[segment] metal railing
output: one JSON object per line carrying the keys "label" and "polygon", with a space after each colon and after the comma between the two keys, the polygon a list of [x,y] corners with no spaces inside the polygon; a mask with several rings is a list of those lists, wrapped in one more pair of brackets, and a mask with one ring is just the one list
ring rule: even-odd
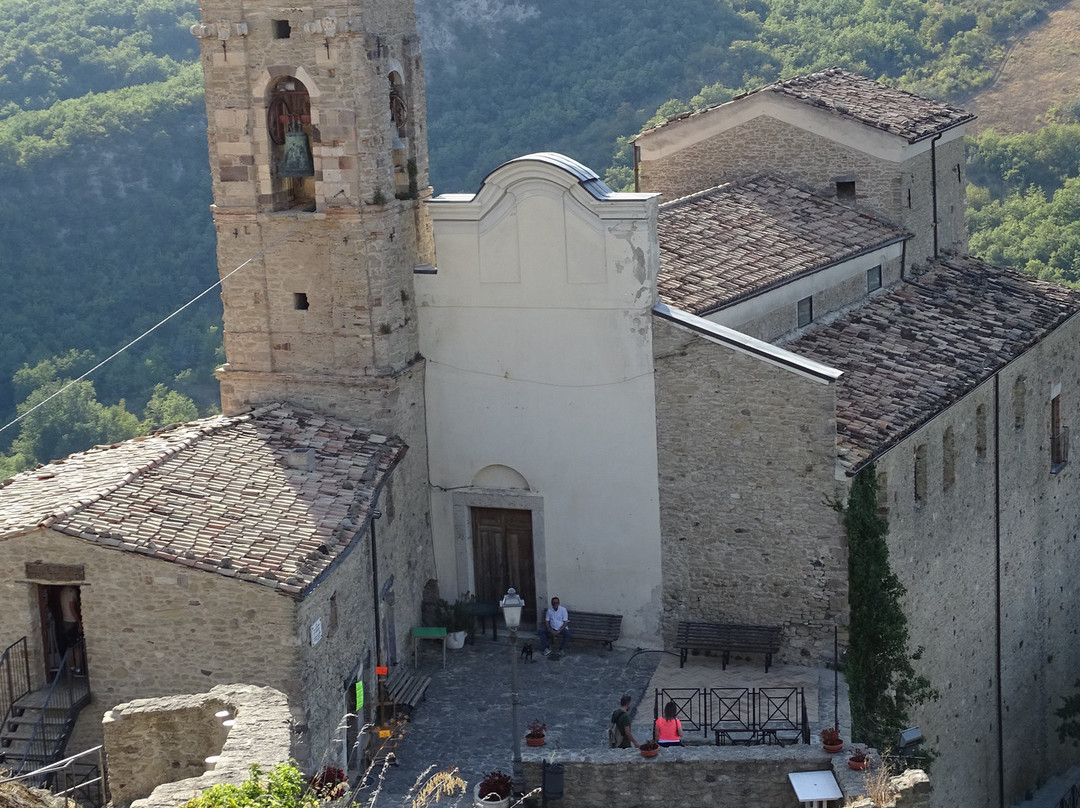
{"label": "metal railing", "polygon": [[1067,793],[1060,799],[1055,808],[1080,808],[1080,786],[1073,784]]}
{"label": "metal railing", "polygon": [[663,708],[669,701],[675,703],[678,717],[682,723],[684,735],[700,732],[707,739],[712,734],[717,745],[737,744],[754,745],[778,743],[810,743],[810,733],[804,691],[801,687],[771,688],[669,688],[657,689],[654,694],[654,718],[662,714]]}
{"label": "metal railing", "polygon": [[27,786],[50,789],[55,795],[71,799],[83,806],[99,808],[107,803],[104,775],[104,759],[103,746],[99,745],[30,772],[7,778],[0,778],[0,784],[15,781],[20,782]]}
{"label": "metal railing", "polygon": [[0,715],[6,719],[16,701],[31,692],[29,661],[27,647],[27,638],[24,636],[6,648],[0,658]]}
{"label": "metal railing", "polygon": [[[20,774],[32,765],[48,764],[58,760],[65,750],[67,740],[80,708],[89,701],[90,692],[88,678],[74,673],[74,660],[85,659],[84,639],[80,638],[77,642],[67,649],[55,676],[44,694],[44,699],[33,707],[38,713],[24,747],[21,757],[16,753],[7,755],[6,765],[15,774]],[[18,708],[17,700],[8,711],[5,723],[30,723],[24,713],[17,718],[11,713]]]}

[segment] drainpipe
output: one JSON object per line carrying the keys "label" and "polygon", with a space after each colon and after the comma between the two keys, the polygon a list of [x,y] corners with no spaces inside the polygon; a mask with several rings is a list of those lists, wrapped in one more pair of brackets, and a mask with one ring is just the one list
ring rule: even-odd
{"label": "drainpipe", "polygon": [[381,635],[380,595],[379,591],[376,534],[376,521],[382,516],[382,512],[376,508],[371,511],[370,536],[372,567],[373,604],[375,626],[376,661],[378,666],[383,666]]}
{"label": "drainpipe", "polygon": [[906,249],[907,239],[905,238],[902,243],[901,265],[901,269],[900,276],[901,281],[906,281]]}
{"label": "drainpipe", "polygon": [[1001,545],[1000,456],[999,383],[1000,373],[995,373],[994,378],[994,520],[995,542],[995,632],[997,727],[998,777],[999,804],[1000,808],[1005,808],[1004,742],[1002,692],[1002,615]]}
{"label": "drainpipe", "polygon": [[634,184],[635,192],[640,192],[640,179],[639,175],[640,153],[640,146],[635,143],[633,146],[634,164]]}
{"label": "drainpipe", "polygon": [[933,220],[933,258],[937,260],[939,252],[939,240],[938,227],[939,223],[938,210],[937,178],[936,157],[935,143],[940,140],[943,134],[939,132],[931,141],[930,146],[931,146],[932,196]]}

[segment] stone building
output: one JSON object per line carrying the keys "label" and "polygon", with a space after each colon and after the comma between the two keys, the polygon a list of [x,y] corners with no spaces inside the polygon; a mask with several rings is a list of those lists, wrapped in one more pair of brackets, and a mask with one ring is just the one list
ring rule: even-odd
{"label": "stone building", "polygon": [[[788,660],[815,657],[814,648],[792,641],[832,622],[843,630],[846,608],[846,550],[840,527],[821,501],[830,490],[843,497],[851,477],[875,463],[882,511],[890,520],[891,563],[904,584],[913,645],[925,649],[917,666],[943,694],[914,717],[940,755],[934,802],[938,805],[1008,806],[1076,759],[1076,751],[1058,742],[1054,710],[1072,687],[1078,652],[1072,639],[1078,612],[1068,573],[1077,561],[1076,531],[1080,518],[1074,467],[1068,464],[1069,423],[1075,421],[1080,294],[963,256],[962,112],[834,69],[780,84],[652,129],[637,138],[640,187],[687,195],[660,206],[661,304],[655,331],[665,613],[748,616],[744,604],[757,598],[755,615],[804,607],[807,618],[787,617]],[[921,149],[930,153],[875,165],[869,144],[891,138],[896,153]],[[713,507],[693,487],[704,472],[716,483]],[[798,581],[825,580],[816,599],[797,591]],[[765,168],[791,179],[753,174]]]}
{"label": "stone building", "polygon": [[[662,648],[682,618],[779,624],[785,663],[826,664],[847,622],[847,546],[840,520],[827,501],[845,495],[850,478],[876,461],[914,640],[927,648],[920,667],[944,693],[917,718],[953,774],[935,791],[940,805],[1009,803],[1075,755],[1057,742],[1048,716],[1080,657],[1071,639],[1076,610],[1066,576],[1078,550],[1074,467],[1067,463],[1067,425],[1076,417],[1078,294],[965,258],[963,112],[836,69],[792,79],[646,131],[635,140],[639,194],[613,193],[591,170],[560,154],[530,154],[495,168],[475,194],[433,195],[428,187],[423,71],[411,0],[245,4],[205,0],[194,33],[201,41],[228,363],[220,371],[224,418],[177,432],[227,436],[256,422],[260,461],[222,467],[224,491],[246,492],[252,472],[285,469],[294,449],[315,449],[315,469],[273,478],[294,496],[292,509],[337,532],[337,565],[302,535],[264,539],[256,501],[192,531],[183,516],[202,512],[189,495],[219,458],[192,453],[192,464],[110,462],[169,440],[170,433],[81,455],[18,477],[0,492],[0,509],[24,514],[0,539],[0,566],[9,575],[0,605],[0,637],[37,636],[34,570],[84,566],[88,665],[104,709],[119,701],[241,680],[282,689],[311,728],[313,756],[335,749],[331,724],[352,681],[370,676],[370,659],[398,656],[398,638],[418,619],[421,586],[434,577],[445,597],[471,591],[490,601],[511,585],[525,593],[531,617],[555,594],[571,609],[621,613],[625,644]],[[156,654],[172,677],[119,683],[152,642],[153,624],[127,633],[108,597],[129,583],[144,601],[169,592],[168,637],[200,637]],[[204,614],[234,614],[233,597],[262,619],[249,636],[225,631],[203,639]],[[271,580],[258,567],[240,575],[228,526],[239,516],[251,554],[275,545]],[[358,441],[304,439],[272,449],[275,433],[310,428],[317,419]],[[85,463],[108,469],[113,483],[99,496],[90,478],[74,476],[58,502],[52,481]],[[292,474],[324,475],[344,489],[324,496],[289,481]],[[375,592],[367,540],[378,523],[377,567],[387,577]],[[87,523],[83,503],[100,499],[116,506]],[[373,448],[393,454],[393,466],[368,468]],[[332,597],[347,580],[362,581],[345,605]],[[129,499],[164,472],[176,481]],[[267,642],[281,645],[272,669],[262,670]],[[183,596],[194,580],[213,595]],[[51,527],[48,514],[73,511]],[[350,510],[346,526],[331,504]]]}
{"label": "stone building", "polygon": [[[241,682],[277,688],[289,697],[301,756],[342,761],[347,732],[338,725],[355,701],[355,682],[365,682],[369,694],[376,677],[376,614],[389,634],[380,638],[391,659],[413,623],[420,592],[409,585],[422,553],[387,495],[407,450],[403,443],[295,407],[271,405],[237,416],[222,416],[164,430],[146,438],[92,449],[8,480],[0,492],[0,642],[5,647],[26,636],[33,681],[40,686],[64,649],[54,608],[59,589],[70,586],[78,590],[92,705],[81,712],[77,738],[100,744],[102,715],[115,705],[136,698],[200,692],[212,684]],[[371,547],[377,548],[378,570],[373,569]]]}

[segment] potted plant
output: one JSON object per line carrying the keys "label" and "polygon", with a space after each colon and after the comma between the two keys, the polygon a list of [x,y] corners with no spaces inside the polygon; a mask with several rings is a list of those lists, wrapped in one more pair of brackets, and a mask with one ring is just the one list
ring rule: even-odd
{"label": "potted plant", "polygon": [[546,724],[542,723],[539,719],[535,719],[528,724],[528,731],[525,737],[527,746],[534,747],[539,747],[545,745]]}
{"label": "potted plant", "polygon": [[825,727],[820,733],[824,750],[830,753],[835,753],[843,750],[843,741],[837,728],[833,727]]}
{"label": "potted plant", "polygon": [[642,757],[649,758],[656,757],[659,749],[659,744],[655,741],[650,740],[640,744],[639,747],[639,751]]}
{"label": "potted plant", "polygon": [[438,601],[436,612],[437,625],[444,626],[447,630],[447,637],[446,644],[448,648],[459,649],[463,647],[467,634],[474,630],[474,596],[467,592],[460,596],[453,604],[442,599]]}
{"label": "potted plant", "polygon": [[331,766],[327,766],[311,777],[309,781],[309,785],[318,798],[324,800],[332,800],[343,796],[348,790],[348,777],[342,769]]}
{"label": "potted plant", "polygon": [[487,773],[474,789],[474,798],[475,805],[485,808],[508,808],[512,790],[512,778],[500,770],[495,770]]}
{"label": "potted plant", "polygon": [[851,769],[858,770],[865,770],[869,765],[869,760],[865,750],[861,747],[856,747],[848,760],[848,764]]}

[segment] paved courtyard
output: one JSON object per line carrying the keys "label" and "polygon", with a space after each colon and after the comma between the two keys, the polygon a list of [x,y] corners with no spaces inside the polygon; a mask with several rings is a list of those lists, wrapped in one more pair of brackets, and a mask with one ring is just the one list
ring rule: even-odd
{"label": "paved courtyard", "polygon": [[[633,696],[632,730],[639,741],[651,736],[654,689],[665,687],[805,687],[809,720],[813,730],[833,720],[833,671],[774,664],[766,674],[761,654],[733,662],[722,672],[719,657],[692,657],[681,670],[676,654],[620,648],[608,652],[592,642],[575,645],[560,659],[541,656],[535,637],[523,637],[537,649],[531,662],[518,657],[520,733],[533,718],[548,724],[546,752],[558,755],[559,750],[605,747],[608,721],[624,692]],[[396,748],[397,765],[388,767],[380,785],[375,778],[369,788],[381,787],[376,806],[390,808],[401,806],[418,776],[431,765],[438,769],[456,766],[470,787],[492,768],[510,772],[511,738],[510,650],[506,633],[501,630],[498,643],[483,635],[461,650],[447,651],[446,668],[442,669],[442,653],[437,643],[421,643],[419,669],[433,678],[425,700],[415,708]],[[846,690],[841,679],[841,727],[847,728]]]}

